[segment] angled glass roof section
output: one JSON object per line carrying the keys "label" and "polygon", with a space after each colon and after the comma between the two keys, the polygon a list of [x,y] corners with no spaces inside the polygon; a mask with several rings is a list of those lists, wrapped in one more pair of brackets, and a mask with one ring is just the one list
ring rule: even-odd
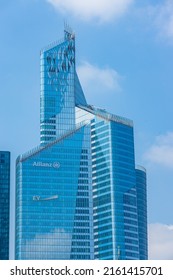
{"label": "angled glass roof section", "polygon": [[16,160],[16,164],[19,164],[17,163],[22,162],[33,156],[34,156],[40,152],[49,148],[61,141],[62,141],[68,138],[73,135],[79,131],[84,127],[90,124],[89,121],[85,121],[78,123],[74,128],[74,129],[69,130],[59,137],[56,138],[56,140],[52,141],[44,146],[42,146],[40,145],[21,155],[20,154]]}
{"label": "angled glass roof section", "polygon": [[76,106],[79,105],[87,106],[87,104],[85,96],[80,83],[78,76],[75,70],[75,104]]}
{"label": "angled glass roof section", "polygon": [[88,106],[80,105],[80,104],[76,107],[78,107],[97,116],[109,121],[115,121],[115,122],[123,124],[128,126],[133,127],[133,121],[129,119],[119,116],[112,114],[108,112],[104,109],[99,108],[92,105],[86,105]]}

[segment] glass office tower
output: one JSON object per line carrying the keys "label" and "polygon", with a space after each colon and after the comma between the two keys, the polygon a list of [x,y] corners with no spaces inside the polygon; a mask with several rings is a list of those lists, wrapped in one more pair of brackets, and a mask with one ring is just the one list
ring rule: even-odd
{"label": "glass office tower", "polygon": [[[15,253],[16,259],[140,259],[139,229],[138,197],[136,178],[134,152],[133,125],[132,121],[109,113],[102,109],[89,105],[86,100],[76,72],[75,63],[75,36],[69,28],[65,28],[64,39],[49,46],[41,51],[41,87],[40,110],[40,145],[34,149],[18,157],[16,164],[16,245]],[[147,242],[144,238],[142,242]]]}
{"label": "glass office tower", "polygon": [[0,151],[0,260],[8,260],[9,258],[9,216],[10,208],[9,210],[10,202],[10,152],[2,151]]}

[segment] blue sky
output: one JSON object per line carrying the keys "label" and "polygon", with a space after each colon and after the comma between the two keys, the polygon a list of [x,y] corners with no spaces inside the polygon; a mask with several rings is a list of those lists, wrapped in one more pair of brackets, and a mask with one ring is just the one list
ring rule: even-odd
{"label": "blue sky", "polygon": [[[134,121],[136,162],[143,165],[147,168],[148,180],[148,211],[150,254],[150,258],[173,259],[173,205],[172,201],[173,193],[173,124],[172,119],[173,105],[173,80],[172,76],[173,54],[173,0],[101,0],[89,1],[67,0],[12,0],[4,1],[0,0],[0,36],[1,40],[0,49],[0,146],[0,150],[10,150],[12,154],[12,201],[14,197],[14,170],[15,160],[17,156],[39,144],[39,106],[40,84],[40,66],[39,55],[40,49],[57,40],[63,36],[63,29],[64,21],[67,21],[76,33],[76,53],[77,69],[88,103],[97,105],[115,114],[130,118]],[[12,219],[14,219],[14,207],[12,202]]]}

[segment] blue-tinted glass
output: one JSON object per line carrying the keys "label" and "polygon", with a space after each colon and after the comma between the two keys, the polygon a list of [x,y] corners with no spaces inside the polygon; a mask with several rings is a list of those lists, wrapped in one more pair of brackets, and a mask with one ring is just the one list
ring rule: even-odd
{"label": "blue-tinted glass", "polygon": [[0,260],[5,260],[9,259],[9,217],[10,189],[10,154],[11,153],[7,152],[0,151]]}
{"label": "blue-tinted glass", "polygon": [[138,167],[140,168],[136,168],[136,176],[137,196],[137,201],[138,217],[139,237],[139,248],[140,258],[141,260],[145,260],[148,259],[148,245],[147,226],[147,199],[146,180],[146,172],[144,168]]}
{"label": "blue-tinted glass", "polygon": [[138,259],[147,254],[142,251],[147,241],[146,218],[141,220],[142,211],[146,213],[146,194],[140,190],[141,184],[147,184],[141,180],[135,170],[135,164],[133,130],[133,122],[125,118],[111,114],[106,111],[87,104],[75,67],[75,36],[69,29],[65,31],[64,40],[41,50],[41,71],[40,134],[40,145],[27,153],[18,157],[16,172],[16,259],[23,259]]}

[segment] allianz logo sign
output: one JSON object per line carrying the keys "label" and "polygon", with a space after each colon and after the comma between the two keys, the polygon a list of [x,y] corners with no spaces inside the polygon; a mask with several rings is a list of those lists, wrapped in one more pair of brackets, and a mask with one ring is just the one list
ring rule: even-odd
{"label": "allianz logo sign", "polygon": [[36,162],[37,161],[33,162],[33,166],[39,167],[54,168],[56,169],[60,168],[60,163],[58,162],[51,163],[45,162],[40,162],[42,161]]}

